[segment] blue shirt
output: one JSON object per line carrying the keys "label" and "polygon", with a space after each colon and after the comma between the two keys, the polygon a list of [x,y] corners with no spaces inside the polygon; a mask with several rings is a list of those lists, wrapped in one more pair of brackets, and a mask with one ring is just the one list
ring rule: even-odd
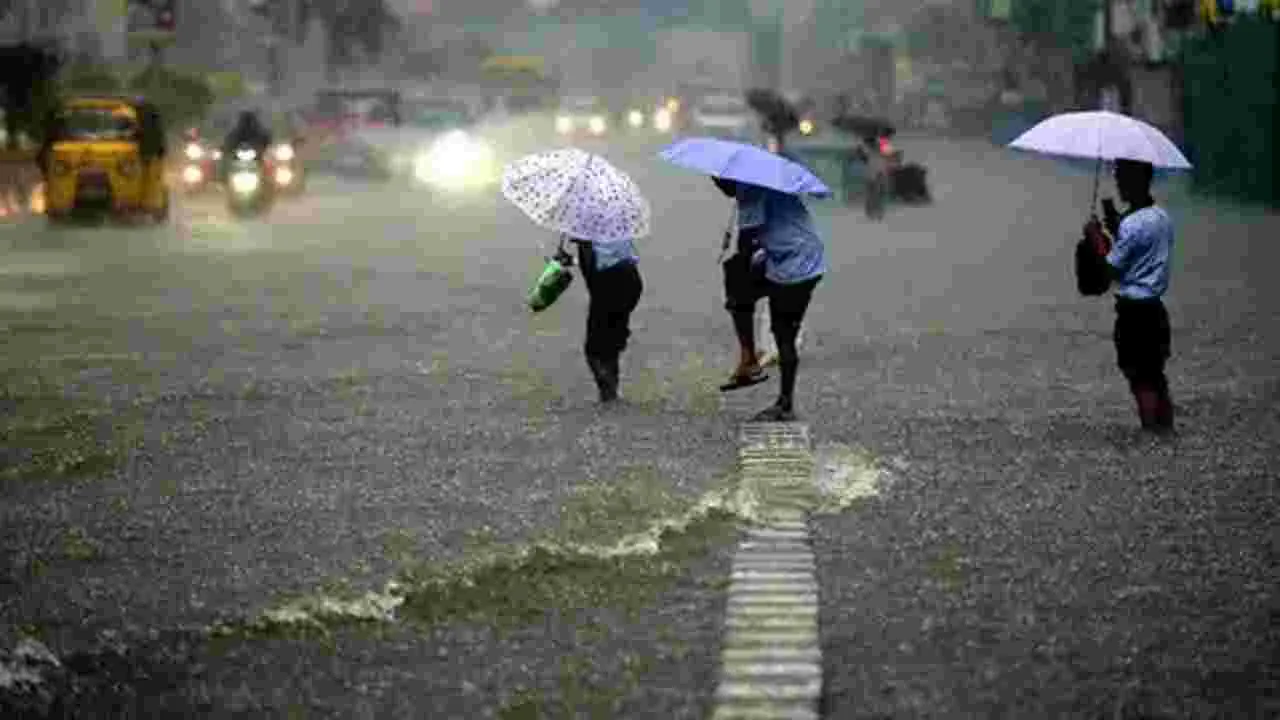
{"label": "blue shirt", "polygon": [[826,271],[824,246],[802,201],[796,196],[754,186],[739,184],[737,190],[738,220],[739,231],[762,227],[759,243],[765,254],[765,275],[768,280],[783,285],[796,284],[822,275]]}
{"label": "blue shirt", "polygon": [[1174,230],[1172,221],[1166,211],[1156,206],[1151,206],[1132,213],[1122,220],[1114,246],[1107,256],[1107,262],[1119,272],[1120,278],[1116,292],[1118,296],[1136,300],[1158,298],[1164,295],[1168,288],[1170,279],[1170,261],[1174,240]]}
{"label": "blue shirt", "polygon": [[603,243],[591,242],[595,258],[595,270],[602,271],[627,262],[638,263],[638,256],[632,240],[617,242]]}

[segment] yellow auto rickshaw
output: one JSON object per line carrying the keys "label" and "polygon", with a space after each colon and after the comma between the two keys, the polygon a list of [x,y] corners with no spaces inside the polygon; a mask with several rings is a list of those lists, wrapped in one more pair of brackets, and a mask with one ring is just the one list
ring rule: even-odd
{"label": "yellow auto rickshaw", "polygon": [[154,106],[144,100],[111,96],[81,96],[66,100],[54,111],[48,122],[48,133],[37,160],[45,179],[45,212],[51,222],[58,222],[78,213],[93,212],[117,217],[143,215],[161,223],[167,220],[169,211],[169,189],[164,161],[165,151],[164,133],[160,117]]}

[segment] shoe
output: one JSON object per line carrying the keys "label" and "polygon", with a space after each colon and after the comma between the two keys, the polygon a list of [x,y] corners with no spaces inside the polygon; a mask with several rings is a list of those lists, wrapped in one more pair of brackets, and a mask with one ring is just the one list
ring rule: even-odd
{"label": "shoe", "polygon": [[729,382],[722,384],[719,388],[721,392],[726,392],[749,387],[765,382],[769,379],[769,375],[766,373],[761,368],[757,367],[746,373],[737,372],[730,378]]}
{"label": "shoe", "polygon": [[779,358],[777,353],[773,351],[766,351],[759,361],[761,367],[775,366],[778,362]]}

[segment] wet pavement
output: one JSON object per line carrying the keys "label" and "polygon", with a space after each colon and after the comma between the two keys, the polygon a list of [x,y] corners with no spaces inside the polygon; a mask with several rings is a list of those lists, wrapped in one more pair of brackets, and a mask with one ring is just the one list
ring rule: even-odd
{"label": "wet pavement", "polygon": [[[522,303],[549,238],[496,199],[448,203],[396,188],[325,179],[265,220],[229,221],[212,200],[184,204],[170,228],[44,228],[37,218],[0,227],[0,292],[6,413],[0,479],[0,649],[29,634],[85,676],[74,702],[84,709],[108,695],[150,716],[512,717],[703,717],[711,707],[734,534],[730,505],[624,560],[593,560],[563,549],[604,546],[685,512],[692,501],[731,484],[737,424],[774,390],[766,383],[722,411],[714,386],[733,358],[715,261],[727,207],[710,182],[658,164],[630,146],[615,161],[634,175],[655,208],[655,235],[641,246],[646,289],[624,364],[626,408],[597,411],[580,351],[586,299],[576,286],[549,312],[531,319]],[[1076,297],[1069,262],[1091,189],[1088,176],[976,142],[902,138],[904,153],[930,167],[935,205],[893,209],[881,224],[827,203],[814,206],[828,241],[831,270],[814,297],[799,390],[799,410],[818,446],[886,468],[849,508],[814,520],[826,717],[1267,717],[1275,698],[1276,486],[1276,344],[1263,331],[1276,321],[1276,215],[1194,199],[1176,186],[1161,190],[1180,228],[1170,306],[1176,332],[1171,377],[1183,430],[1176,442],[1152,444],[1137,437],[1126,391],[1112,361],[1109,301]],[[347,615],[365,616],[392,578],[411,589],[395,623],[336,623],[321,616],[322,598],[368,599]],[[288,626],[254,621],[291,599],[317,622]],[[505,562],[533,539],[560,549]]]}

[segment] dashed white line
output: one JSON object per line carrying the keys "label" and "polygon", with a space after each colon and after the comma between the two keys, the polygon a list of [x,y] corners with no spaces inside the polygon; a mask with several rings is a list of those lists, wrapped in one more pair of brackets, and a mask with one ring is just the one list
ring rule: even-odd
{"label": "dashed white line", "polygon": [[722,649],[720,677],[713,720],[817,720],[822,681],[821,656],[818,632],[818,586],[807,518],[817,499],[808,427],[801,424],[752,424],[741,427],[739,461],[742,482],[758,493],[767,523],[747,531],[734,556],[728,592],[725,641]]}

